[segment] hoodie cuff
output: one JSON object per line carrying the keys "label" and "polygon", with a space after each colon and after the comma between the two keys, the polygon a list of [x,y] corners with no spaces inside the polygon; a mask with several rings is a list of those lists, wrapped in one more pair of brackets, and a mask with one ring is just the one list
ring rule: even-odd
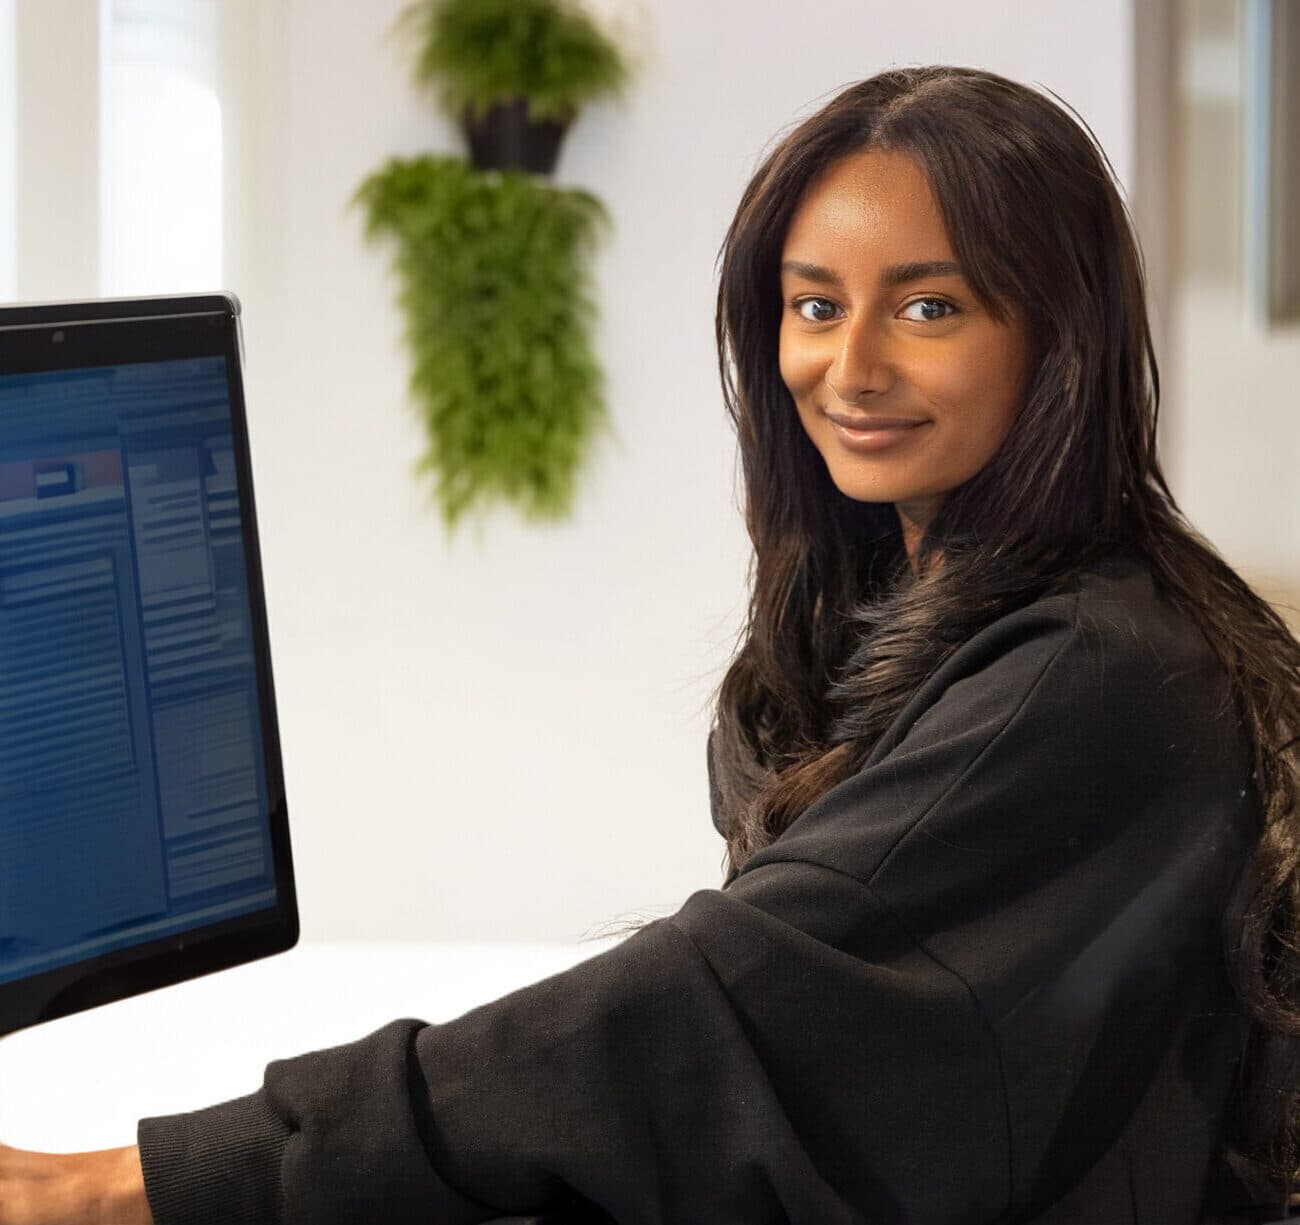
{"label": "hoodie cuff", "polygon": [[269,1107],[262,1090],[221,1104],[185,1114],[140,1119],[136,1131],[146,1195],[156,1225],[207,1225],[216,1220],[228,1225],[283,1225],[284,1199],[280,1173],[292,1129]]}

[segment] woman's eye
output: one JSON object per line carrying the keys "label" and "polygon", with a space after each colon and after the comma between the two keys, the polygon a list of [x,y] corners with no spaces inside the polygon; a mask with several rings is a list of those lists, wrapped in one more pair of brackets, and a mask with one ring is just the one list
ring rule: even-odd
{"label": "woman's eye", "polygon": [[942,299],[931,298],[927,299],[919,299],[908,304],[903,310],[908,311],[915,307],[930,308],[928,309],[941,308],[947,313],[923,313],[920,317],[914,316],[907,316],[915,321],[928,322],[935,322],[946,318],[957,310],[951,304]]}
{"label": "woman's eye", "polygon": [[[916,308],[921,308],[921,314],[905,315],[904,317],[917,322],[938,322],[958,312],[956,308],[945,300],[936,298],[916,299],[905,307],[903,311],[910,311]],[[791,307],[804,321],[818,323],[831,321],[837,308],[828,299],[817,297],[810,297],[791,302]],[[811,312],[804,309],[812,308]]]}
{"label": "woman's eye", "polygon": [[810,322],[827,322],[833,315],[809,315],[804,312],[804,307],[811,306],[833,311],[834,307],[827,299],[814,297],[802,299],[792,303],[792,307],[803,320]]}

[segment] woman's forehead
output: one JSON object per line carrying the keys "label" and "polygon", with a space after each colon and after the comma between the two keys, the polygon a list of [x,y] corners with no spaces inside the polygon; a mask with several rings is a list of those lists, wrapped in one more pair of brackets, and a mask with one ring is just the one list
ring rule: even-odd
{"label": "woman's forehead", "polygon": [[940,259],[953,257],[943,219],[922,170],[905,154],[874,152],[851,155],[832,165],[812,182],[798,204],[786,232],[783,255],[797,260],[821,263],[834,262],[835,251],[858,262],[862,260]]}

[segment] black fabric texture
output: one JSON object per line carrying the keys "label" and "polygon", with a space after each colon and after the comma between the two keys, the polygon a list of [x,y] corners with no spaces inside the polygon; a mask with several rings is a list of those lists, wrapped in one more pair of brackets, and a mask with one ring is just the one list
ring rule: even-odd
{"label": "black fabric texture", "polygon": [[860,771],[828,792],[721,888],[694,891],[676,912],[579,965],[439,1024],[400,1020],[357,1042],[272,1063],[255,1095],[200,1112],[140,1122],[142,1162],[158,1225],[214,1220],[285,1225],[465,1225],[509,1215],[624,1225],[1139,1225],[1191,1225],[1200,1219],[1244,1030],[1223,966],[1225,907],[1261,828],[1249,742],[1205,638],[1158,596],[1142,561],[1120,555],[1061,592],[1000,619],[965,643],[916,693]]}
{"label": "black fabric texture", "polygon": [[[280,1175],[283,1152],[293,1128],[275,1112],[263,1094],[257,1092],[208,1110],[177,1115],[164,1120],[142,1119],[136,1131],[147,1197],[155,1221],[184,1222],[189,1225],[225,1220],[235,1224],[283,1220],[284,1212]],[[173,1176],[163,1179],[152,1176],[155,1170],[171,1171]]]}

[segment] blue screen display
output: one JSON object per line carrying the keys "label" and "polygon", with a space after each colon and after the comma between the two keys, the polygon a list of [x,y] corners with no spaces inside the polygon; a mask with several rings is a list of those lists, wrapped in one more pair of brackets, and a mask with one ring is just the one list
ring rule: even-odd
{"label": "blue screen display", "polygon": [[224,357],[206,357],[0,377],[0,983],[275,906],[275,882],[250,605]]}

